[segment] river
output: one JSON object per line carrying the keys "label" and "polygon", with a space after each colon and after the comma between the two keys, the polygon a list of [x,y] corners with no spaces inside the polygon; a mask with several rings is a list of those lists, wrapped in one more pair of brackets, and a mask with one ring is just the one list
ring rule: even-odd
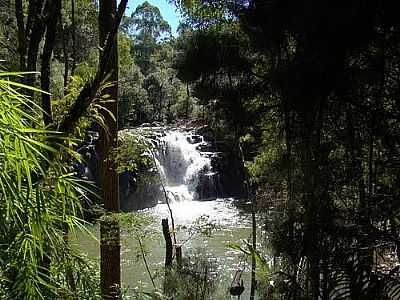
{"label": "river", "polygon": [[[183,256],[193,268],[200,272],[204,271],[206,265],[209,283],[213,290],[203,299],[238,299],[229,295],[229,288],[233,283],[233,279],[243,279],[245,288],[242,299],[248,299],[250,287],[250,259],[240,252],[231,248],[229,244],[243,244],[244,240],[251,240],[251,217],[248,209],[249,205],[233,198],[218,198],[217,194],[210,199],[210,190],[215,190],[218,194],[216,187],[198,188],[205,182],[215,184],[216,180],[211,178],[217,175],[212,166],[211,161],[212,153],[199,151],[207,142],[202,137],[194,136],[192,132],[171,130],[162,135],[157,142],[159,148],[156,154],[157,167],[165,189],[167,193],[175,224],[177,243],[182,245]],[[121,250],[122,282],[125,289],[125,299],[147,299],[139,297],[142,292],[151,292],[153,288],[137,239],[127,228],[123,226],[121,237]],[[164,199],[160,199],[158,204],[154,207],[141,210],[135,214],[140,213],[153,221],[146,228],[147,234],[141,238],[145,255],[151,274],[158,289],[163,290],[163,268],[165,256],[165,247],[161,229],[161,218],[168,218],[171,225],[170,213]],[[81,250],[93,258],[99,258],[99,247],[98,242],[90,238],[87,234],[79,233],[77,243]],[[94,235],[98,237],[98,225],[88,228]],[[207,190],[207,201],[203,201],[204,195],[200,195],[199,190]],[[207,180],[201,180],[201,176],[207,176]]]}

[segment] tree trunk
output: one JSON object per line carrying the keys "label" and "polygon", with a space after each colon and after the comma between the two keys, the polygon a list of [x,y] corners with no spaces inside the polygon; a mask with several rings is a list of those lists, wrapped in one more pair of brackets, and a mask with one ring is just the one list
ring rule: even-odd
{"label": "tree trunk", "polygon": [[319,131],[316,120],[317,108],[314,107],[308,111],[301,113],[302,131],[301,153],[303,184],[305,215],[304,249],[308,264],[308,271],[310,287],[311,288],[310,299],[318,300],[320,287],[320,260],[319,241],[318,234],[319,230],[318,225],[320,217],[321,202],[320,195],[321,190],[319,183],[319,156],[320,142]]}
{"label": "tree trunk", "polygon": [[[28,16],[28,21],[27,25],[26,36],[29,36],[28,54],[27,63],[27,71],[37,71],[37,59],[39,50],[39,46],[43,36],[45,28],[45,25],[43,21],[43,15],[42,15],[44,0],[37,0],[32,2],[32,6],[33,14]],[[27,84],[33,86],[35,83],[35,75],[33,74],[27,77]],[[32,98],[34,94],[33,90],[28,90],[26,94]],[[30,26],[30,22],[32,22],[32,27],[29,31]],[[31,8],[31,2],[30,4],[30,10]]]}
{"label": "tree trunk", "polygon": [[256,228],[257,230],[256,221],[256,198],[253,194],[251,197],[252,209],[251,213],[252,219],[252,248],[253,252],[252,252],[251,273],[251,283],[250,296],[250,300],[256,299],[255,298],[256,284],[256,260],[255,253],[256,249],[257,233]]}
{"label": "tree trunk", "polygon": [[71,0],[71,10],[72,28],[72,62],[71,75],[73,75],[75,71],[76,65],[76,59],[77,61],[76,54],[76,34],[75,15],[75,1],[73,0]]}
{"label": "tree trunk", "polygon": [[65,92],[65,88],[66,88],[68,84],[69,74],[69,56],[67,48],[68,36],[68,35],[65,28],[62,25],[62,43],[63,49],[64,67],[64,94]]}
{"label": "tree trunk", "polygon": [[[104,207],[107,213],[118,213],[120,208],[119,203],[118,176],[115,163],[111,158],[111,150],[117,146],[118,130],[117,126],[118,122],[118,111],[117,107],[118,93],[118,64],[117,41],[116,35],[111,34],[112,30],[115,25],[116,9],[116,0],[101,0],[99,4],[99,38],[102,49],[109,38],[112,40],[108,64],[105,66],[104,73],[109,75],[108,81],[115,83],[103,92],[109,95],[113,101],[109,102],[104,105],[114,116],[114,118],[106,112],[104,117],[108,132],[101,130],[98,147],[100,159],[101,177],[101,184]],[[101,288],[103,299],[119,299],[120,293],[121,278],[120,269],[120,231],[118,219],[111,216],[105,216],[100,225],[101,243],[100,247],[101,261]],[[108,53],[100,53],[100,62],[104,55],[108,55]]]}
{"label": "tree trunk", "polygon": [[173,248],[172,241],[169,228],[168,219],[162,219],[162,225],[163,235],[165,240],[166,246],[165,266],[166,268],[170,268],[172,266],[173,252]]}
{"label": "tree trunk", "polygon": [[[61,15],[61,0],[48,0],[45,9],[47,14],[46,19],[46,34],[42,57],[41,72],[41,88],[43,91],[50,92],[50,85],[51,59],[55,43],[56,34],[57,28],[57,24],[60,19]],[[45,125],[49,125],[52,121],[52,115],[50,94],[42,93],[42,102],[43,116]]]}
{"label": "tree trunk", "polygon": [[171,271],[173,259],[173,247],[171,235],[167,218],[163,218],[165,219],[162,219],[162,229],[165,242],[165,252],[166,250],[165,259],[165,272],[163,285],[164,293],[167,295],[171,295],[173,291],[173,289],[171,289],[171,283],[172,283],[174,279],[171,275]]}
{"label": "tree trunk", "polygon": [[186,103],[185,116],[187,120],[189,117],[189,112],[190,98],[189,83],[187,83],[186,86],[187,99]]}
{"label": "tree trunk", "polygon": [[182,251],[182,247],[181,245],[177,245],[175,249],[176,251],[177,268],[178,271],[181,271],[182,267],[182,258],[183,260]]}
{"label": "tree trunk", "polygon": [[18,35],[18,50],[20,61],[20,70],[23,71],[26,69],[26,40],[24,23],[23,8],[22,0],[15,0],[15,11],[17,23]]}
{"label": "tree trunk", "polygon": [[100,253],[101,259],[100,263],[101,291],[103,299],[120,299],[120,288],[121,284],[120,265],[120,228],[118,220],[111,215],[107,215],[100,223],[100,235],[101,239],[100,244]]}
{"label": "tree trunk", "polygon": [[[256,220],[256,199],[254,194],[250,190],[250,185],[249,174],[245,168],[245,176],[246,196],[248,200],[251,200],[251,208],[252,230],[252,248],[251,259],[252,257],[251,264],[251,279],[250,296],[249,300],[255,300],[256,282],[256,256],[255,256],[257,236],[256,227],[257,229]],[[243,150],[239,141],[238,145],[240,158],[241,158],[241,162],[243,167],[245,166],[245,160]],[[239,136],[238,132],[235,136]]]}

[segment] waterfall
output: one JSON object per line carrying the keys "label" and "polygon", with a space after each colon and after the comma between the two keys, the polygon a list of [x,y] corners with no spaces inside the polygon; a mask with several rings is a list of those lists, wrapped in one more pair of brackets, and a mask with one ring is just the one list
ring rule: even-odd
{"label": "waterfall", "polygon": [[165,202],[165,196],[160,181],[165,189],[170,202],[184,202],[188,204],[193,200],[203,201],[221,198],[240,198],[243,193],[243,181],[241,161],[233,155],[232,147],[224,147],[224,143],[219,143],[218,147],[223,151],[217,152],[217,143],[214,138],[212,131],[206,127],[188,128],[158,127],[143,127],[127,129],[119,134],[132,135],[138,136],[151,146],[151,151],[141,154],[154,158],[157,168],[152,168],[148,170],[143,170],[138,174],[127,171],[120,175],[121,209],[127,211],[137,210],[156,206],[157,204]]}
{"label": "waterfall", "polygon": [[[160,142],[156,154],[156,161],[160,174],[161,179],[170,200],[177,201],[204,200],[202,189],[204,184],[211,185],[211,189],[216,192],[215,181],[209,179],[217,174],[213,171],[211,160],[212,153],[201,151],[209,146],[209,143],[201,136],[189,131],[170,130],[165,132],[165,135],[160,138]],[[216,194],[211,198],[216,198]]]}

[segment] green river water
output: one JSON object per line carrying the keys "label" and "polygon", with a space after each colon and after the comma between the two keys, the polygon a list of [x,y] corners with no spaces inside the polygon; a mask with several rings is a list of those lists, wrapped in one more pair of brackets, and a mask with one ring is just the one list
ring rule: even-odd
{"label": "green river water", "polygon": [[[250,214],[237,206],[237,201],[230,199],[218,199],[211,201],[185,201],[171,203],[177,234],[177,243],[182,243],[183,257],[189,257],[200,256],[205,257],[212,266],[211,270],[214,275],[215,291],[208,299],[237,299],[237,297],[231,297],[228,291],[235,274],[243,279],[245,288],[241,299],[248,299],[250,287],[250,259],[227,246],[231,243],[242,243],[251,237],[251,218]],[[153,288],[138,247],[137,240],[131,236],[122,227],[121,244],[121,255],[122,283],[126,291],[124,299],[136,299],[137,291],[151,292]],[[165,249],[164,242],[161,232],[161,219],[169,216],[169,212],[166,204],[159,204],[155,207],[141,211],[145,214],[154,217],[154,222],[151,226],[156,233],[150,235],[142,241],[146,249],[146,257],[157,287],[162,290],[163,282],[162,269],[165,257]],[[87,234],[79,233],[75,244],[90,257],[98,259],[99,255],[99,243]],[[213,225],[210,235],[191,230],[195,227],[201,228],[200,223]],[[98,226],[88,228],[95,236],[99,237]]]}

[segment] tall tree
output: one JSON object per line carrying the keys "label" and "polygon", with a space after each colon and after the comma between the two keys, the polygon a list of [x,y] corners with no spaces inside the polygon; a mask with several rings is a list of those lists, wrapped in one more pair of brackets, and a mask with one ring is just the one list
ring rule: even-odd
{"label": "tall tree", "polygon": [[134,51],[137,64],[139,65],[144,75],[147,76],[150,68],[150,59],[152,55],[158,47],[157,43],[159,38],[164,34],[170,34],[171,30],[170,25],[163,18],[158,7],[152,5],[146,1],[144,3],[138,6],[127,21],[128,26],[127,27],[129,33],[135,35]]}
{"label": "tall tree", "polygon": [[[37,62],[40,50],[40,44],[45,35],[45,40],[41,60],[41,86],[44,91],[49,92],[50,84],[50,64],[51,58],[55,44],[57,25],[60,19],[61,13],[61,0],[35,0],[29,1],[28,10],[28,14],[25,22],[24,15],[24,9],[22,0],[17,0],[15,3],[15,12],[17,23],[18,47],[20,66],[20,70],[29,71],[37,71]],[[50,124],[52,120],[50,97],[48,94],[42,94],[42,98],[43,118],[46,125]],[[34,73],[26,77],[27,84],[34,86],[36,77]],[[33,89],[26,92],[33,98],[34,93]]]}
{"label": "tall tree", "polygon": [[[106,111],[104,117],[107,130],[102,130],[100,136],[98,148],[99,152],[101,175],[101,185],[104,207],[107,213],[118,213],[120,208],[119,199],[118,176],[114,160],[110,156],[111,150],[117,146],[118,130],[118,57],[117,36],[111,34],[111,29],[115,26],[116,8],[116,0],[101,0],[99,10],[99,35],[100,45],[104,46],[109,38],[113,40],[108,58],[108,62],[104,71],[108,75],[107,79],[112,85],[103,92],[113,100],[106,103]],[[102,294],[104,299],[119,299],[121,279],[120,270],[120,232],[118,220],[108,215],[102,219],[100,226],[101,243],[100,247],[101,261],[101,286]],[[100,61],[106,53],[100,52]]]}
{"label": "tall tree", "polygon": [[[41,71],[41,89],[47,92],[50,92],[50,75],[51,59],[54,47],[55,47],[57,25],[60,20],[61,16],[61,0],[48,0],[45,7],[46,15],[45,21],[46,27],[46,32],[45,39],[42,56]],[[52,112],[50,98],[50,94],[46,93],[42,93],[42,108],[44,111],[44,122],[46,126],[52,123]]]}

